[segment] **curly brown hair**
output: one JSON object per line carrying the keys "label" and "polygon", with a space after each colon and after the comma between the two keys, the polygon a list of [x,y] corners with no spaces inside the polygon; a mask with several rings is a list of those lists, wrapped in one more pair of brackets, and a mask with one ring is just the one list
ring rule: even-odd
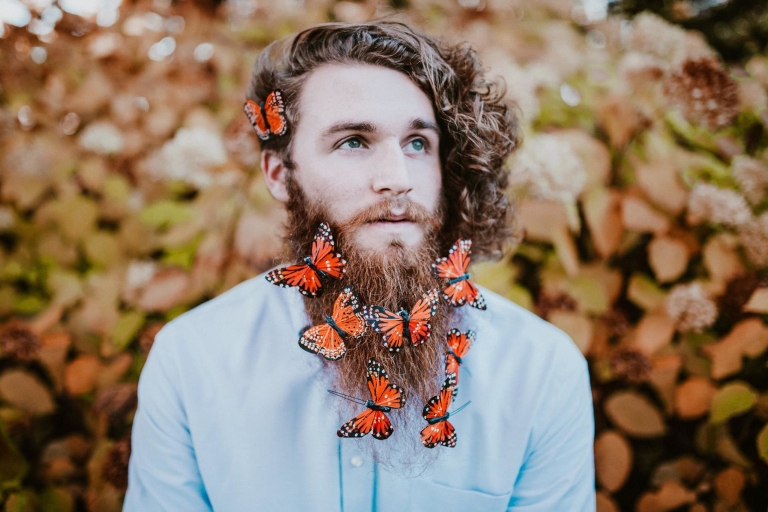
{"label": "curly brown hair", "polygon": [[487,80],[476,52],[465,42],[452,45],[419,33],[401,21],[380,19],[364,23],[334,22],[319,24],[273,42],[260,53],[255,62],[247,95],[248,99],[261,103],[274,88],[282,90],[289,130],[284,136],[260,140],[261,148],[274,151],[290,171],[295,168],[291,155],[292,138],[290,128],[299,125],[298,101],[302,86],[311,71],[323,63],[362,63],[382,66],[404,73],[432,100],[436,118],[442,134],[439,151],[443,169],[444,194],[447,206],[445,226],[439,240],[440,249],[446,249],[459,237],[472,239],[475,257],[500,257],[504,242],[510,241],[513,230],[512,205],[505,194],[509,172],[505,165],[507,158],[519,145],[521,138],[517,105],[503,100],[507,87],[502,77],[498,83]]}

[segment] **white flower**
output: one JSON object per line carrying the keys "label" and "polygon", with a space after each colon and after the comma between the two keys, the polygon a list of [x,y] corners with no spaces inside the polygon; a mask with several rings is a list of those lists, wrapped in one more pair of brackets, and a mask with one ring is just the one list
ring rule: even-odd
{"label": "white flower", "polygon": [[765,197],[768,192],[768,165],[758,160],[742,155],[733,158],[732,163],[732,172],[735,179],[738,183],[746,198],[753,204],[757,204]]}
{"label": "white flower", "polygon": [[745,250],[746,256],[754,265],[762,267],[768,267],[768,212],[765,212],[739,228],[740,241]]}
{"label": "white flower", "polygon": [[126,292],[132,292],[142,288],[152,280],[157,270],[157,263],[153,261],[132,261],[129,265],[126,272]]}
{"label": "white flower", "polygon": [[150,157],[148,164],[148,169],[153,176],[159,179],[176,179],[184,181],[200,188],[204,188],[212,184],[211,168],[225,163],[227,159],[226,149],[221,136],[217,133],[201,127],[193,128],[180,128],[176,133],[173,139],[167,142],[160,150]]}
{"label": "white flower", "polygon": [[121,152],[123,148],[123,136],[120,130],[113,124],[107,121],[95,121],[86,126],[79,138],[79,144],[83,149],[106,155]]}
{"label": "white flower", "polygon": [[718,314],[717,308],[714,302],[705,296],[701,283],[692,283],[674,287],[666,298],[664,304],[668,314],[675,322],[678,330],[682,332],[700,332],[705,328],[714,324]]}
{"label": "white flower", "polygon": [[745,224],[753,217],[744,197],[734,190],[720,188],[711,184],[700,182],[695,185],[689,197],[688,204],[688,223],[696,224],[704,221],[723,224],[733,227],[737,227]]}
{"label": "white flower", "polygon": [[575,200],[583,190],[587,179],[587,173],[581,159],[568,142],[554,135],[546,134],[538,134],[526,139],[520,151],[515,158],[511,173],[512,182],[515,186],[524,188],[531,197],[546,199],[558,199],[566,202]]}

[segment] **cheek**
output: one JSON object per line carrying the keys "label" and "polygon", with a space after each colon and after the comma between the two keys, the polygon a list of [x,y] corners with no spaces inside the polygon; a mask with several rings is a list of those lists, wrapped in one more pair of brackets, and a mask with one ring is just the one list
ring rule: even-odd
{"label": "cheek", "polygon": [[439,162],[434,162],[430,165],[424,167],[416,173],[413,180],[414,190],[414,199],[423,205],[431,209],[436,208],[442,192],[442,172]]}
{"label": "cheek", "polygon": [[367,184],[360,172],[348,173],[338,168],[333,171],[309,173],[298,177],[299,184],[310,201],[323,201],[334,221],[343,221],[366,205],[365,201],[367,197]]}

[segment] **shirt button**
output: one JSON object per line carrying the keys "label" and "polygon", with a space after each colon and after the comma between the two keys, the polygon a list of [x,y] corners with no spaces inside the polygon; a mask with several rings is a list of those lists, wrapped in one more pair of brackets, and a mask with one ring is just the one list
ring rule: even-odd
{"label": "shirt button", "polygon": [[363,465],[363,461],[362,457],[358,456],[353,456],[350,460],[351,465],[355,467],[359,467]]}

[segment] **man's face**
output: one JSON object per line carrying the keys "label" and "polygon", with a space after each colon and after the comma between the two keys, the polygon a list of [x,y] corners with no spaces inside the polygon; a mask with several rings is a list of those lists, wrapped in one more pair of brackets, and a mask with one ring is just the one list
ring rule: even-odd
{"label": "man's face", "polygon": [[297,168],[293,176],[310,203],[323,203],[333,223],[345,224],[368,208],[385,200],[391,201],[388,214],[374,220],[370,219],[354,228],[350,241],[362,251],[383,252],[394,243],[413,250],[424,241],[425,231],[423,224],[410,220],[405,206],[409,201],[433,214],[438,208],[442,187],[442,177],[439,150],[439,133],[430,99],[405,75],[385,67],[366,65],[326,64],[315,69],[305,81],[299,100],[300,123],[294,133],[292,158]]}

